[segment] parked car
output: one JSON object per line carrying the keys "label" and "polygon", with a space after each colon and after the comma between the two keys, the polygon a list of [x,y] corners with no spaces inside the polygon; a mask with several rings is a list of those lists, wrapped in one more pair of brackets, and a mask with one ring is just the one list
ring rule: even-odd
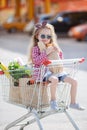
{"label": "parked car", "polygon": [[68,33],[69,37],[72,37],[79,41],[85,40],[86,42],[87,40],[87,23],[83,24],[82,24],[71,28]]}
{"label": "parked car", "polygon": [[71,27],[75,26],[76,25],[84,23],[86,20],[87,22],[87,11],[67,11],[63,12],[58,13],[58,15],[53,19],[48,22],[53,25],[56,32],[59,33],[67,33]]}
{"label": "parked car", "polygon": [[49,22],[49,20],[52,20],[55,16],[55,15],[51,13],[52,14],[43,14],[38,16],[38,22],[41,22],[45,21]]}
{"label": "parked car", "polygon": [[7,21],[2,24],[3,28],[9,32],[10,33],[12,33],[18,31],[23,31],[24,28],[29,21],[26,19],[20,18],[22,17],[18,18],[18,19],[13,16],[12,16],[8,18]]}

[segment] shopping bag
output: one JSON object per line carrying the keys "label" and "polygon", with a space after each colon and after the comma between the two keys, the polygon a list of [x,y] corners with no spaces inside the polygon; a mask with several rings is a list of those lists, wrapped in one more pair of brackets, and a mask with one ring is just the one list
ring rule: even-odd
{"label": "shopping bag", "polygon": [[31,84],[29,84],[29,81],[32,79],[28,78],[20,78],[19,83],[21,89],[22,103],[24,105],[28,107],[28,106],[36,108],[48,106],[49,104],[49,98],[48,91],[48,87],[46,87],[42,85],[39,83],[35,84],[37,83]]}
{"label": "shopping bag", "polygon": [[[63,70],[63,65],[61,64],[58,65],[54,66],[56,65],[52,66],[50,66],[49,69],[52,73],[61,73]],[[48,59],[51,60],[55,60],[60,59],[58,53],[55,51],[53,52],[48,55]]]}
{"label": "shopping bag", "polygon": [[9,101],[13,103],[21,104],[22,99],[21,98],[21,92],[19,84],[19,81],[17,81],[13,78],[11,76],[10,80],[10,84],[9,97]]}

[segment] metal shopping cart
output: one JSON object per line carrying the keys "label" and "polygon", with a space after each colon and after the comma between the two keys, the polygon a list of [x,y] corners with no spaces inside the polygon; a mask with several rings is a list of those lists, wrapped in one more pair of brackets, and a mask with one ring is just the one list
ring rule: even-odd
{"label": "metal shopping cart", "polygon": [[[28,118],[28,121],[20,127],[20,130],[23,130],[27,125],[31,124],[36,121],[38,126],[40,130],[44,130],[41,123],[40,119],[44,118],[49,115],[56,113],[64,112],[67,116],[76,130],[79,130],[78,126],[76,124],[68,113],[67,111],[70,101],[70,86],[69,84],[60,82],[58,85],[57,91],[56,95],[59,108],[59,110],[58,111],[54,111],[49,108],[50,100],[50,91],[49,82],[47,81],[43,82],[43,78],[45,73],[45,69],[50,68],[52,69],[57,67],[58,69],[58,66],[62,65],[67,73],[72,77],[75,77],[76,72],[77,74],[79,64],[83,62],[84,60],[84,58],[77,58],[75,59],[54,60],[52,61],[51,62],[50,64],[46,66],[42,65],[39,70],[39,75],[40,79],[37,78],[36,82],[30,75],[25,75],[25,70],[27,73],[31,71],[32,75],[34,71],[33,65],[30,69],[29,67],[22,71],[19,69],[7,71],[3,73],[0,73],[0,77],[3,88],[3,98],[6,102],[11,103],[17,105],[21,107],[25,107],[28,111],[29,112],[18,119],[7,125],[4,129],[5,130],[7,130],[17,125],[24,120]],[[33,118],[29,120],[29,116],[30,117],[33,116]]]}

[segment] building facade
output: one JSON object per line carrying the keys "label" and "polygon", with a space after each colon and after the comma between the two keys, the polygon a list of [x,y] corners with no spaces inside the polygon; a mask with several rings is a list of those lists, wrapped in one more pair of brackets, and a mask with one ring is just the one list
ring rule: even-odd
{"label": "building facade", "polygon": [[0,0],[0,23],[4,23],[2,22],[5,21],[9,16],[13,15],[20,16],[26,13],[27,13],[28,16],[30,20],[34,18],[34,16],[35,18],[37,14],[50,13],[56,13],[66,10],[87,10],[87,0]]}

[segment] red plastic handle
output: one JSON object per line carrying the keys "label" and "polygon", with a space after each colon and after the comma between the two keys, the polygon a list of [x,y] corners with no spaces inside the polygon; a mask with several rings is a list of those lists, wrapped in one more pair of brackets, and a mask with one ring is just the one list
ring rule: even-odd
{"label": "red plastic handle", "polygon": [[46,66],[52,63],[51,62],[50,60],[47,60],[42,63]]}
{"label": "red plastic handle", "polygon": [[84,56],[83,59],[82,57],[79,61],[79,63],[83,63],[85,60]]}
{"label": "red plastic handle", "polygon": [[0,75],[3,75],[4,73],[1,69],[0,71]]}

